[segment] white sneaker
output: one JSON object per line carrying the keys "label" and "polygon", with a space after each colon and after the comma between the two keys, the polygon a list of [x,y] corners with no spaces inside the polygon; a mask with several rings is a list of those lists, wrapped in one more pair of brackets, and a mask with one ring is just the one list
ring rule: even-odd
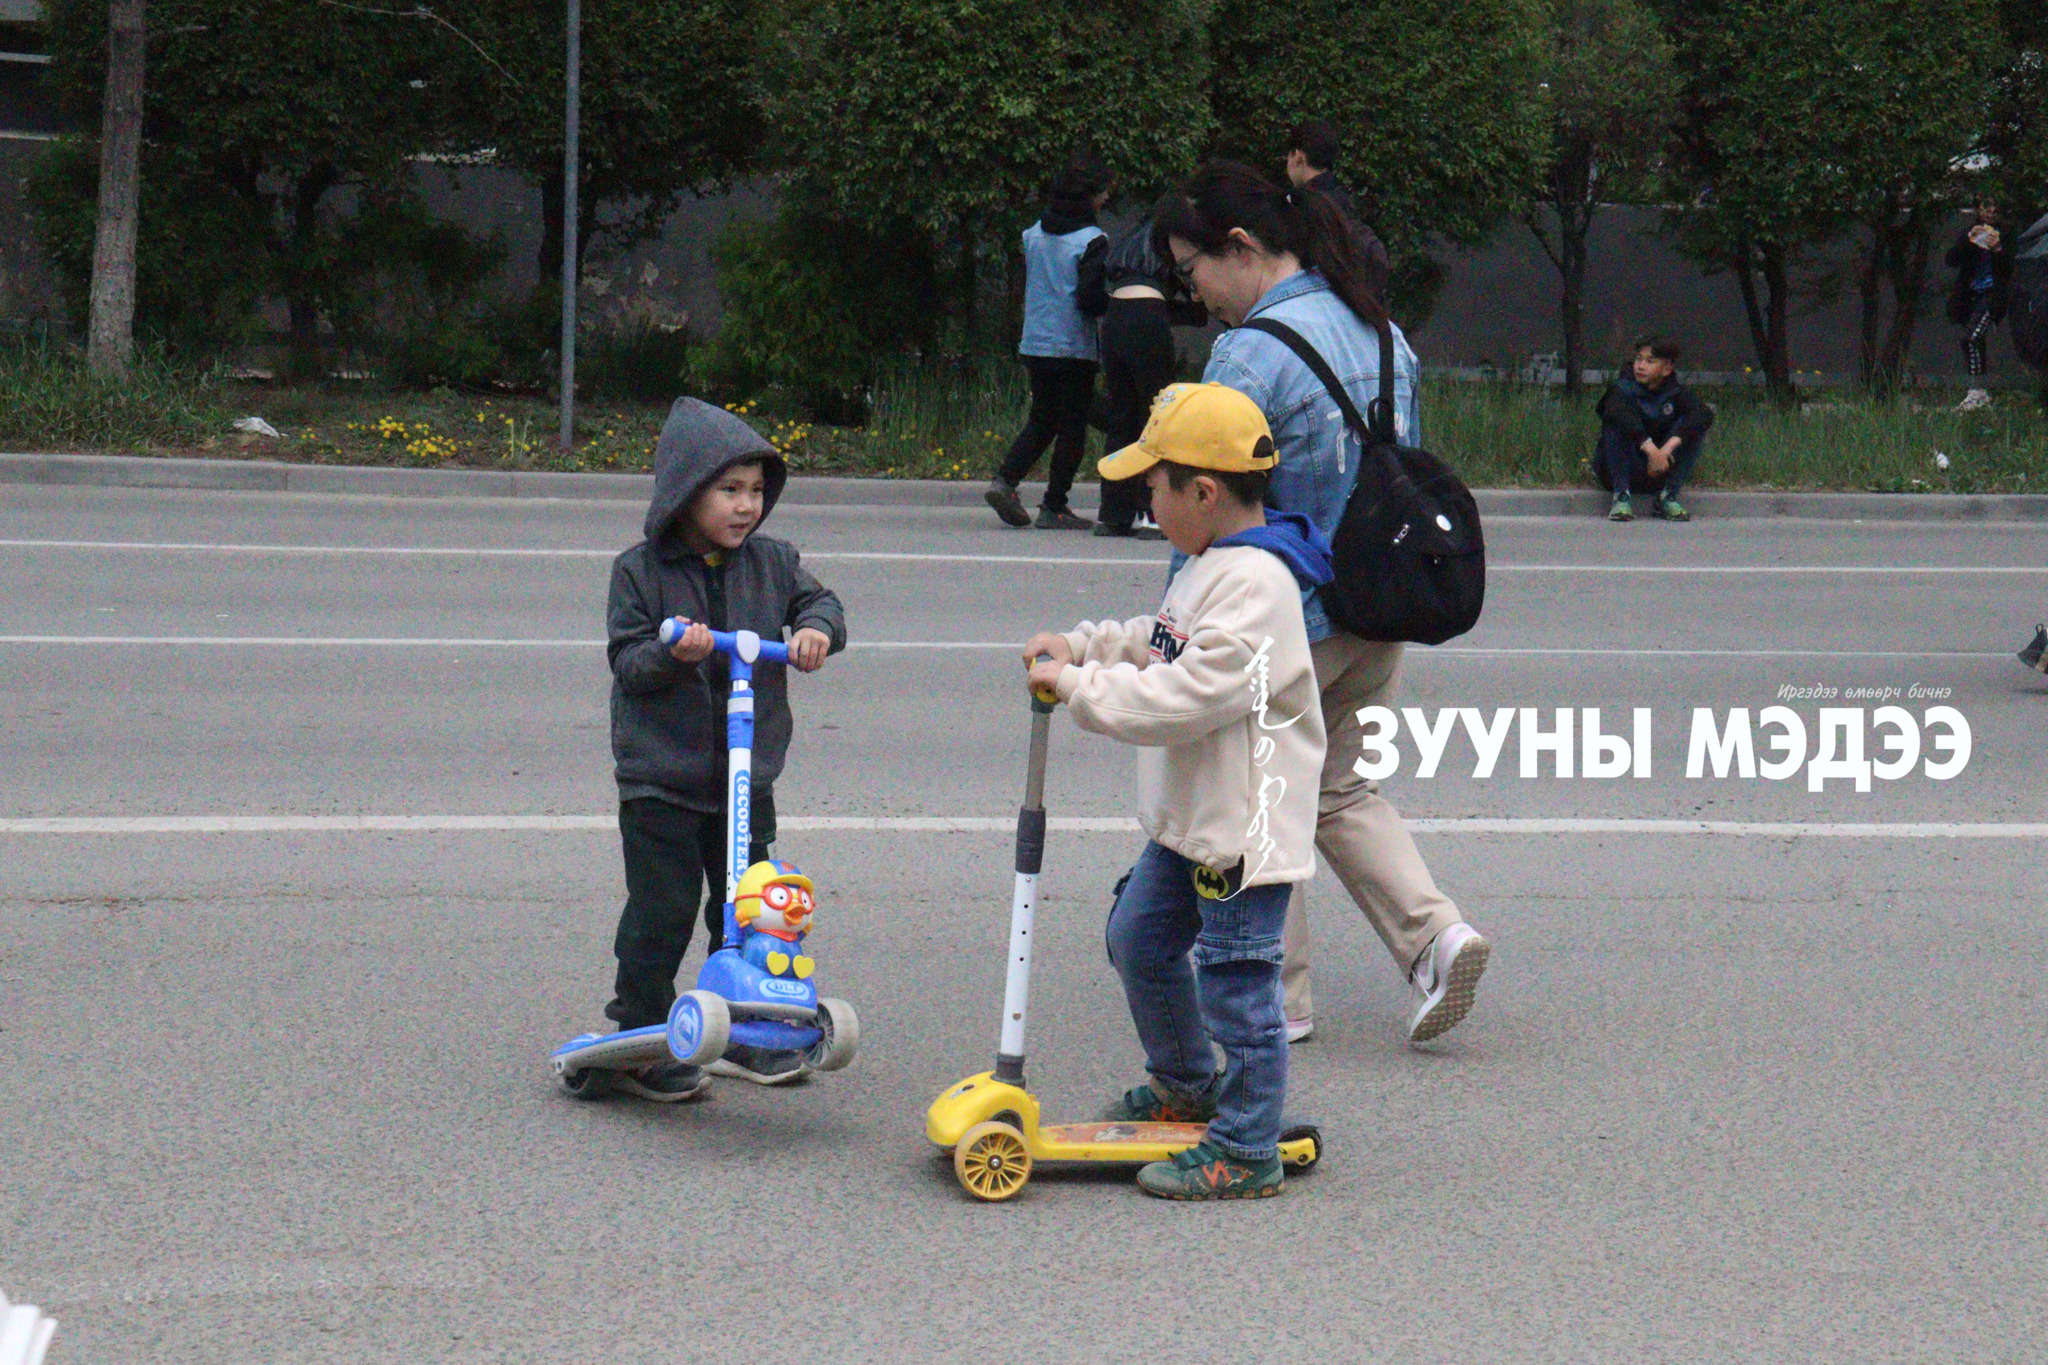
{"label": "white sneaker", "polygon": [[1407,1028],[1410,1042],[1422,1042],[1438,1037],[1463,1021],[1475,1001],[1478,984],[1490,956],[1490,943],[1469,925],[1461,922],[1444,929],[1423,952],[1411,972],[1410,981],[1422,998]]}
{"label": "white sneaker", "polygon": [[1971,388],[1957,406],[1957,411],[1974,411],[1992,406],[1993,401],[1988,391],[1980,388]]}
{"label": "white sneaker", "polygon": [[1287,1018],[1285,1022],[1286,1041],[1291,1044],[1301,1041],[1311,1036],[1313,1029],[1312,1019],[1306,1018],[1301,1019]]}

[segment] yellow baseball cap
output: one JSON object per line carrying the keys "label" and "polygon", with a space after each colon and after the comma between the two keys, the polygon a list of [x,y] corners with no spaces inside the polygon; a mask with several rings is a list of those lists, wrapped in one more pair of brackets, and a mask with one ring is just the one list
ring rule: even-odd
{"label": "yellow baseball cap", "polygon": [[1161,461],[1224,472],[1264,471],[1273,468],[1277,459],[1268,424],[1257,403],[1239,391],[1217,383],[1176,383],[1160,390],[1153,400],[1148,421],[1137,442],[1105,457],[1098,464],[1099,475],[1107,481],[1135,477]]}

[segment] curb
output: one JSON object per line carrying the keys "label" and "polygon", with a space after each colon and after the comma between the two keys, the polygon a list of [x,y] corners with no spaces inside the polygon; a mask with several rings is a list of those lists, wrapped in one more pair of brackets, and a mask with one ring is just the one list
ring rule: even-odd
{"label": "curb", "polygon": [[[269,461],[172,457],[0,453],[0,484],[271,492],[394,497],[539,498],[644,503],[652,492],[652,475],[332,466]],[[1749,491],[1699,491],[1686,499],[1697,513],[1709,519],[1793,518],[1856,521],[1943,522],[2048,522],[2048,495],[1906,494]],[[798,475],[789,480],[783,501],[790,506],[907,506],[976,509],[984,507],[982,483],[976,481],[905,480]],[[1594,489],[1480,489],[1473,492],[1483,515],[1496,518],[1597,517],[1605,513],[1609,495]],[[1077,485],[1077,507],[1090,494],[1093,485]]]}

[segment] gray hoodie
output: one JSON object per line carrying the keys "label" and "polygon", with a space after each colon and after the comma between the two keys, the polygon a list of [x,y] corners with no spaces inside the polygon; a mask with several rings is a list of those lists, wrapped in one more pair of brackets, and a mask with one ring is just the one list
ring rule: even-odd
{"label": "gray hoodie", "polygon": [[[612,742],[621,799],[654,796],[691,809],[713,813],[723,809],[726,784],[725,704],[729,683],[724,657],[715,653],[700,665],[679,664],[657,638],[658,627],[668,617],[681,616],[724,630],[749,629],[772,641],[782,639],[784,628],[814,627],[829,637],[833,654],[845,648],[846,629],[840,600],[801,567],[795,547],[755,531],[739,549],[710,561],[686,547],[678,524],[695,493],[732,464],[759,460],[765,471],[764,524],[786,484],[787,468],[776,451],[740,418],[694,399],[682,398],[673,405],[655,450],[655,490],[643,527],[645,538],[614,560],[608,607]],[[781,770],[792,729],[784,666],[762,662],[754,667],[755,715],[753,779],[761,800]]]}

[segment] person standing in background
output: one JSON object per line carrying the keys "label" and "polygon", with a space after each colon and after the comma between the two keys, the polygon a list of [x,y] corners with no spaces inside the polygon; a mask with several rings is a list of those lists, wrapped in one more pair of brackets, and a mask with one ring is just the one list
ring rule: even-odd
{"label": "person standing in background", "polygon": [[[1154,245],[1210,311],[1232,329],[1216,340],[1203,376],[1252,397],[1268,420],[1278,459],[1270,479],[1269,506],[1306,515],[1326,538],[1338,527],[1364,453],[1320,379],[1286,343],[1243,323],[1264,316],[1285,324],[1320,353],[1360,411],[1378,398],[1381,366],[1378,327],[1385,324],[1392,338],[1396,427],[1403,443],[1420,444],[1416,355],[1368,285],[1359,239],[1321,192],[1278,185],[1250,167],[1218,160],[1205,165],[1155,212]],[[1304,592],[1304,612],[1328,739],[1316,830],[1316,846],[1381,939],[1416,996],[1405,1027],[1411,1043],[1432,1040],[1465,1019],[1492,949],[1435,883],[1401,816],[1354,767],[1364,732],[1361,710],[1393,699],[1405,646],[1352,636],[1336,626],[1317,592]],[[1309,967],[1311,946],[1305,897],[1298,888],[1288,907],[1281,978],[1289,1042],[1308,1037],[1313,1027]]]}
{"label": "person standing in background", "polygon": [[[1107,393],[1105,424],[1107,450],[1114,452],[1135,445],[1146,424],[1154,396],[1176,378],[1177,358],[1172,326],[1204,327],[1209,319],[1206,307],[1188,297],[1152,244],[1153,221],[1149,213],[1117,236],[1108,249],[1104,270],[1108,301],[1101,325],[1100,352]],[[1142,477],[1103,483],[1099,518],[1093,534],[1158,539],[1162,536],[1147,514],[1149,499]]]}
{"label": "person standing in background", "polygon": [[1091,155],[1077,158],[1048,186],[1048,206],[1039,220],[1021,234],[1026,280],[1022,334],[1018,348],[1030,378],[1030,405],[1026,422],[992,480],[984,497],[1005,523],[1016,528],[1033,524],[1017,490],[1050,444],[1053,450],[1045,494],[1035,523],[1038,529],[1088,530],[1094,523],[1071,512],[1067,498],[1085,449],[1099,356],[1096,322],[1108,306],[1103,271],[1109,243],[1095,216],[1109,196],[1109,177],[1103,164]]}
{"label": "person standing in background", "polygon": [[2005,318],[2012,258],[2005,249],[1998,223],[1998,206],[1988,199],[1977,202],[1973,223],[1963,231],[1945,255],[1946,264],[1956,271],[1948,303],[1949,321],[1964,328],[1963,349],[1970,386],[1958,409],[1968,412],[1990,406],[1993,401],[1982,382],[1986,373],[1985,340],[1991,328]]}
{"label": "person standing in background", "polygon": [[1358,238],[1357,252],[1363,264],[1362,277],[1369,291],[1384,304],[1391,271],[1390,256],[1380,239],[1365,221],[1353,192],[1339,181],[1333,171],[1340,156],[1340,143],[1333,125],[1320,119],[1299,122],[1291,132],[1285,167],[1288,181],[1298,188],[1312,189],[1326,196]]}

